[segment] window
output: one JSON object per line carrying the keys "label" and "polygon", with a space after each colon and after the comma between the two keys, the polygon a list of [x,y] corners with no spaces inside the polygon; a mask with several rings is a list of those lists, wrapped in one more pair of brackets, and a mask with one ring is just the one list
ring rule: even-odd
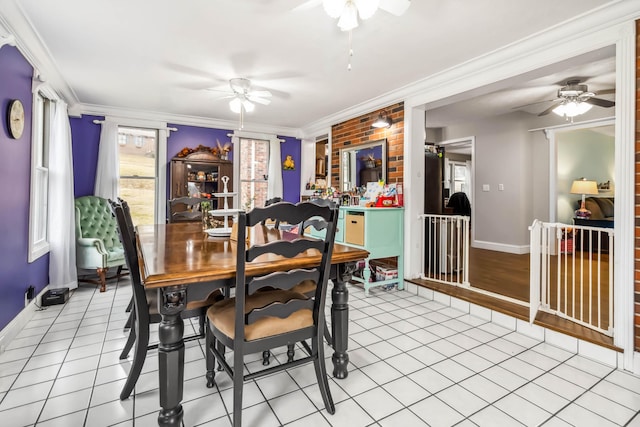
{"label": "window", "polygon": [[35,93],[33,101],[32,130],[31,183],[30,198],[29,245],[28,261],[31,263],[49,251],[47,218],[48,206],[48,189],[49,171],[48,167],[50,127],[53,120],[53,102],[40,93]]}
{"label": "window", "polygon": [[269,140],[265,140],[244,138],[240,138],[240,148],[239,152],[240,158],[240,188],[239,192],[240,208],[248,210],[258,206],[264,206],[267,199],[269,160]]}
{"label": "window", "polygon": [[157,176],[157,166],[158,134],[157,130],[151,129],[128,127],[120,126],[118,132],[119,168],[119,196],[129,203],[134,224],[155,224]]}

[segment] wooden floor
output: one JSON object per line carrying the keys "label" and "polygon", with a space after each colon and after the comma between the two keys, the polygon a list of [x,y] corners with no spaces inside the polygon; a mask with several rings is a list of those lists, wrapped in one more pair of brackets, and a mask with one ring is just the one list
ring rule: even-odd
{"label": "wooden floor", "polygon": [[[513,299],[527,303],[529,302],[529,254],[519,255],[480,249],[471,248],[469,264],[469,281],[472,287],[509,297]],[[473,290],[421,279],[412,279],[407,281],[503,313],[528,322],[529,316],[529,307],[490,296]],[[537,325],[600,345],[620,351],[620,349],[614,346],[612,338],[576,323],[545,312],[539,312],[535,321]],[[576,301],[578,311],[580,307],[580,300]]]}

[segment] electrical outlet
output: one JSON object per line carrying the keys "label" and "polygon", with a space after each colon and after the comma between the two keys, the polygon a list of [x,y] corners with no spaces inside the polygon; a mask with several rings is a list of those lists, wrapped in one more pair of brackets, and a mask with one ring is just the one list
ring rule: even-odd
{"label": "electrical outlet", "polygon": [[35,296],[35,287],[30,285],[26,292],[26,297],[28,300],[32,300]]}

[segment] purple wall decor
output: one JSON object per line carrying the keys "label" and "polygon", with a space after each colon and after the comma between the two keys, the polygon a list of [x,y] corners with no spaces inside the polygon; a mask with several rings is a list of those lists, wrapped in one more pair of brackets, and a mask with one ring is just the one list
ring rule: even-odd
{"label": "purple wall decor", "polygon": [[97,166],[101,125],[93,123],[93,120],[104,120],[104,117],[87,115],[80,118],[70,117],[70,121],[72,137],[73,170],[74,174],[74,196],[75,198],[94,194],[95,174]]}
{"label": "purple wall decor", "polygon": [[[28,241],[30,198],[32,100],[31,83],[34,69],[15,47],[5,45],[0,50],[0,120],[2,127],[0,134],[0,191],[2,198],[0,205],[0,279],[0,329],[4,328],[24,307],[24,296],[28,286],[33,285],[38,293],[48,284],[49,255],[42,256],[32,263],[28,263]],[[25,126],[23,134],[19,139],[12,139],[9,135],[7,125],[7,110],[10,100],[21,99],[25,112]]]}

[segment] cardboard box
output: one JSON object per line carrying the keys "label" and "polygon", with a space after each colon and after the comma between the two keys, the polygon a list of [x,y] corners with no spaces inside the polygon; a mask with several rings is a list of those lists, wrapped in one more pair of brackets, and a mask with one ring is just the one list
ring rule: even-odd
{"label": "cardboard box", "polygon": [[383,265],[377,265],[375,273],[376,281],[380,281],[394,279],[398,279],[398,272],[397,268],[389,266]]}

